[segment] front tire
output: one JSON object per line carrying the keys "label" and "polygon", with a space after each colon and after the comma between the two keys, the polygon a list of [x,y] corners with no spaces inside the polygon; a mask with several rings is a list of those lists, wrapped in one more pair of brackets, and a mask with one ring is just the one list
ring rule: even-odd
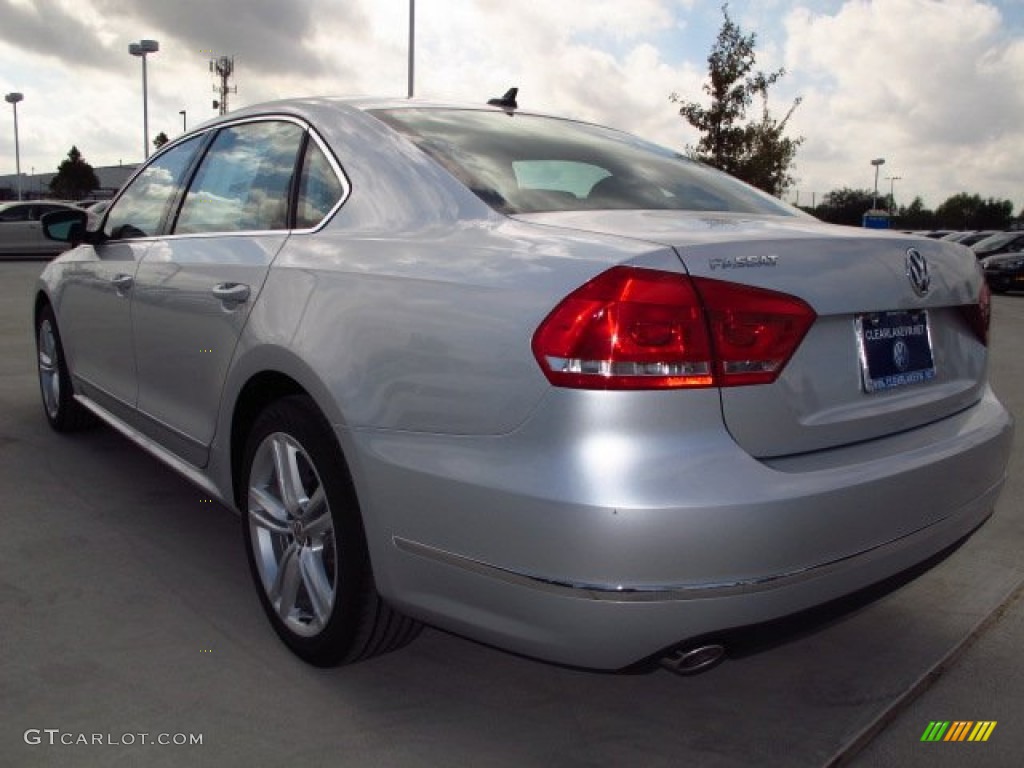
{"label": "front tire", "polygon": [[242,524],[249,564],[264,610],[278,635],[295,654],[311,664],[324,667],[353,662],[399,648],[419,634],[420,624],[394,611],[376,593],[359,507],[344,458],[327,422],[307,396],[289,396],[268,406],[257,418],[247,440],[243,469],[246,492]]}
{"label": "front tire", "polygon": [[38,313],[36,326],[37,362],[40,387],[45,415],[50,426],[57,432],[70,432],[86,428],[96,423],[95,417],[74,399],[71,380],[54,312],[50,304],[45,304]]}

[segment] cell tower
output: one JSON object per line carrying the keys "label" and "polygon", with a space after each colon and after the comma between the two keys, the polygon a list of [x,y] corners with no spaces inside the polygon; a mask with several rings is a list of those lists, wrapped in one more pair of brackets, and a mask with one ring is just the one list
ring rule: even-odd
{"label": "cell tower", "polygon": [[210,72],[216,74],[220,79],[220,85],[213,85],[213,90],[219,93],[220,99],[213,101],[213,109],[219,109],[219,115],[225,115],[228,111],[228,93],[237,93],[237,86],[229,86],[228,81],[234,71],[234,57],[222,56],[218,58],[210,60]]}

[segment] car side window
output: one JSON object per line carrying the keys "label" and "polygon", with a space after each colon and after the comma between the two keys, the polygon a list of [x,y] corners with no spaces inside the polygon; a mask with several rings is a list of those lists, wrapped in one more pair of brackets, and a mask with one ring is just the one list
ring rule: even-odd
{"label": "car side window", "polygon": [[316,141],[311,138],[307,145],[304,155],[299,185],[295,227],[301,229],[316,227],[332,210],[344,195],[344,188],[328,157]]}
{"label": "car side window", "polygon": [[160,233],[160,227],[170,202],[179,188],[196,152],[201,144],[201,137],[197,136],[180,144],[157,157],[131,182],[111,208],[104,226],[104,234],[110,239],[123,239],[153,236]]}
{"label": "car side window", "polygon": [[0,212],[0,221],[10,222],[21,221],[26,221],[30,220],[30,206],[26,205],[13,205]]}
{"label": "car side window", "polygon": [[297,124],[283,121],[268,121],[238,124],[221,130],[203,159],[185,198],[174,229],[175,234],[218,232],[275,230],[287,228],[289,196],[297,155],[305,130]]}

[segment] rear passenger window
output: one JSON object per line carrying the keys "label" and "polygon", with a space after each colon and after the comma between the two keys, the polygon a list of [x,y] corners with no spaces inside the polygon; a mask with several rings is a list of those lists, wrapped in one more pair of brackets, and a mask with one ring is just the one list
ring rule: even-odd
{"label": "rear passenger window", "polygon": [[311,138],[305,152],[300,180],[295,228],[303,229],[316,227],[328,215],[343,196],[344,189],[329,159],[316,141]]}
{"label": "rear passenger window", "polygon": [[11,206],[0,212],[0,221],[6,221],[10,222],[19,221],[26,221],[30,220],[31,207],[27,205],[21,205],[19,206]]}
{"label": "rear passenger window", "polygon": [[177,192],[200,144],[199,136],[182,143],[160,155],[135,178],[112,207],[104,226],[106,236],[113,239],[144,237],[160,234],[160,227],[172,196]]}
{"label": "rear passenger window", "polygon": [[282,121],[267,121],[241,124],[221,129],[201,163],[183,204],[175,228],[175,234],[218,232],[276,230],[287,228],[289,193],[297,157],[304,130],[296,124]]}

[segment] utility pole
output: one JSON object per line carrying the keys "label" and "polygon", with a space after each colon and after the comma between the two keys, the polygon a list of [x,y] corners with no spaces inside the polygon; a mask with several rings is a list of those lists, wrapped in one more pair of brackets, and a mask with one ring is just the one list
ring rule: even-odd
{"label": "utility pole", "polygon": [[20,152],[18,130],[17,103],[22,101],[24,97],[22,93],[18,92],[12,92],[5,95],[5,101],[11,104],[13,109],[14,123],[14,135],[16,166],[17,192],[17,199],[22,201],[22,184],[20,166]]}
{"label": "utility pole", "polygon": [[884,157],[871,160],[871,165],[875,168],[874,191],[872,210],[877,210],[878,186],[879,167],[885,163]]}
{"label": "utility pole", "polygon": [[901,176],[890,176],[885,179],[890,181],[890,189],[889,212],[890,216],[893,216],[895,207],[894,194],[894,187],[895,181],[903,180]]}
{"label": "utility pole", "polygon": [[412,99],[414,94],[414,62],[415,40],[415,0],[409,0],[409,26],[408,57],[407,98]]}
{"label": "utility pole", "polygon": [[143,107],[143,132],[144,158],[149,158],[148,115],[148,99],[147,70],[146,66],[148,54],[159,52],[159,41],[145,39],[129,45],[129,53],[134,56],[140,57],[142,61]]}

